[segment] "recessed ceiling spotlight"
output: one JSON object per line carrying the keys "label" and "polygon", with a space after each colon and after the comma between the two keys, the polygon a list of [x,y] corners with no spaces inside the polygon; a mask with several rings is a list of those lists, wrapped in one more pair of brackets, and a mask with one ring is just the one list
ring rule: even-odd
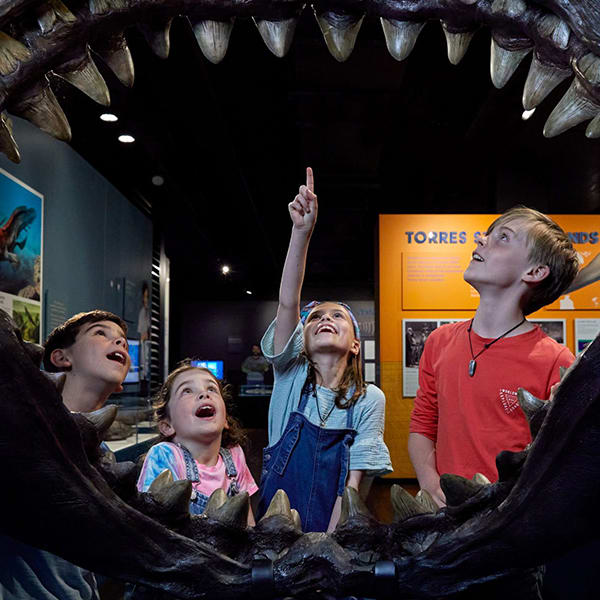
{"label": "recessed ceiling spotlight", "polygon": [[120,135],[118,138],[119,141],[123,143],[132,143],[136,140],[135,139],[133,136],[126,134],[124,135]]}
{"label": "recessed ceiling spotlight", "polygon": [[532,116],[536,109],[534,108],[532,109],[523,111],[522,115],[521,117],[523,121],[527,120]]}
{"label": "recessed ceiling spotlight", "polygon": [[118,121],[118,117],[115,115],[111,113],[104,113],[100,115],[100,119],[106,122],[114,122]]}
{"label": "recessed ceiling spotlight", "polygon": [[164,183],[164,178],[160,175],[154,175],[151,180],[154,186],[162,186]]}
{"label": "recessed ceiling spotlight", "polygon": [[246,294],[251,295],[252,295],[252,291],[250,290],[246,290]]}
{"label": "recessed ceiling spotlight", "polygon": [[222,274],[227,275],[230,271],[231,270],[229,266],[227,265],[223,265],[221,268],[221,270]]}

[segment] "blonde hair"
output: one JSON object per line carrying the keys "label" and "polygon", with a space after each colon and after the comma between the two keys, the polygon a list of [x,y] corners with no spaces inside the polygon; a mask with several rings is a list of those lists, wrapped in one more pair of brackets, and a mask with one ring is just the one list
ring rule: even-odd
{"label": "blonde hair", "polygon": [[[174,381],[177,376],[185,372],[195,370],[207,373],[214,379],[218,386],[226,408],[226,417],[228,428],[223,430],[222,434],[221,447],[230,448],[237,445],[243,445],[246,441],[246,436],[240,422],[229,414],[230,403],[232,398],[231,393],[231,386],[216,378],[210,370],[203,367],[192,366],[192,359],[186,359],[180,363],[167,377],[155,397],[155,418],[157,422],[170,419],[169,404]],[[164,436],[161,432],[159,441],[168,441],[172,439],[175,434],[168,436]]]}
{"label": "blonde hair", "polygon": [[517,206],[505,212],[492,223],[485,234],[488,235],[496,228],[504,226],[517,219],[522,220],[527,224],[527,231],[528,261],[533,264],[548,266],[549,274],[533,287],[531,294],[522,308],[525,316],[556,300],[569,286],[578,272],[579,264],[576,252],[571,241],[562,228],[546,215],[536,210],[523,206]]}

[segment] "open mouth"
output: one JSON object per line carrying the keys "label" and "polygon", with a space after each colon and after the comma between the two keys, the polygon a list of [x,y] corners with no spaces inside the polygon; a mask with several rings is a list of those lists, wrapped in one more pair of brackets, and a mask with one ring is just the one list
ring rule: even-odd
{"label": "open mouth", "polygon": [[472,259],[478,262],[484,262],[484,260],[480,255],[475,252],[472,255]]}
{"label": "open mouth", "polygon": [[127,364],[126,363],[126,357],[123,353],[119,352],[113,352],[107,355],[108,359],[119,363],[123,365]]}
{"label": "open mouth", "polygon": [[322,325],[317,329],[316,334],[317,335],[318,335],[322,333],[330,333],[334,334],[337,333],[333,326],[329,325]]}
{"label": "open mouth", "polygon": [[216,412],[215,408],[211,405],[206,404],[198,407],[194,415],[199,418],[209,418],[214,416]]}

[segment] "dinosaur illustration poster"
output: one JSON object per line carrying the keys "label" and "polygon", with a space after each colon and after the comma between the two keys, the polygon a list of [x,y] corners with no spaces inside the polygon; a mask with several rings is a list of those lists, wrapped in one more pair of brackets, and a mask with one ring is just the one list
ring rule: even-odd
{"label": "dinosaur illustration poster", "polygon": [[40,342],[41,327],[42,249],[43,196],[4,170],[0,169],[0,307],[13,316],[24,338],[28,341]]}

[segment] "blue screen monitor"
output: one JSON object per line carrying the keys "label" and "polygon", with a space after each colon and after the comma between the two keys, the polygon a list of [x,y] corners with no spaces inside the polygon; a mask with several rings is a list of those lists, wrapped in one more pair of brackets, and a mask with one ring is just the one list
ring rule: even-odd
{"label": "blue screen monitor", "polygon": [[223,378],[224,368],[222,360],[192,360],[191,365],[195,367],[200,367],[208,369],[216,378],[220,380]]}
{"label": "blue screen monitor", "polygon": [[128,339],[129,353],[131,361],[131,365],[123,383],[138,383],[140,379],[140,340]]}

